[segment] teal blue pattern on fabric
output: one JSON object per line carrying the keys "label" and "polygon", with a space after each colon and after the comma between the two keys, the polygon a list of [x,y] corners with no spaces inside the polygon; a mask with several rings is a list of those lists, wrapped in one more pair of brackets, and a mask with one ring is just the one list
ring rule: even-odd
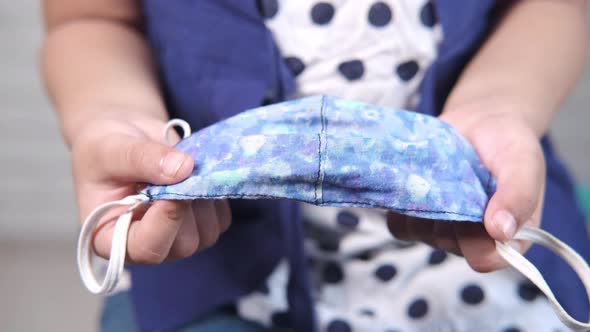
{"label": "teal blue pattern on fabric", "polygon": [[149,186],[143,192],[152,199],[280,198],[292,199],[319,205],[382,208],[410,216],[433,219],[481,222],[488,199],[495,190],[495,182],[481,162],[471,145],[451,126],[434,117],[407,111],[397,110],[326,96],[316,96],[281,103],[249,110],[198,131],[177,145],[178,149],[191,155],[196,163],[191,177],[177,184],[165,186]]}

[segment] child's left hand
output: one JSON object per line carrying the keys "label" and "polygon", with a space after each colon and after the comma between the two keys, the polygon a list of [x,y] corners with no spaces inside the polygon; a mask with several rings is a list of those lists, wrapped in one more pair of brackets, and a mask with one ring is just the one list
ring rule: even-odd
{"label": "child's left hand", "polygon": [[[497,180],[497,191],[490,199],[484,215],[484,224],[465,222],[443,222],[409,217],[390,213],[388,217],[388,227],[393,235],[403,240],[416,240],[464,256],[471,267],[478,272],[487,272],[503,268],[506,264],[496,252],[494,240],[505,241],[511,240],[522,225],[539,226],[543,203],[545,180],[545,162],[539,140],[534,131],[512,106],[504,108],[496,103],[486,102],[467,109],[444,112],[439,118],[455,127],[475,148],[483,163],[491,172]],[[521,241],[513,241],[515,248],[521,252],[527,251],[528,245]]]}

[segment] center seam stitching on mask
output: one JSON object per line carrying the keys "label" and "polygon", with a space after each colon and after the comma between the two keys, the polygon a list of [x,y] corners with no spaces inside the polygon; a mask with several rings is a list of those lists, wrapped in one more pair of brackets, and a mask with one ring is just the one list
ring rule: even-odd
{"label": "center seam stitching on mask", "polygon": [[[324,193],[321,193],[321,187],[323,180],[323,159],[322,148],[326,149],[325,148],[325,130],[324,113],[325,101],[326,97],[322,96],[321,100],[320,111],[320,131],[318,134],[318,168],[317,177],[314,190],[314,200],[316,204],[322,203],[320,197],[322,197]],[[324,140],[324,146],[321,145]]]}
{"label": "center seam stitching on mask", "polygon": [[[145,191],[145,194],[148,198],[148,202],[152,202],[150,201],[154,200],[154,198],[151,193],[149,189]],[[139,194],[142,192],[138,193]]]}
{"label": "center seam stitching on mask", "polygon": [[323,142],[324,142],[322,151],[323,155],[322,161],[320,167],[321,165],[320,189],[320,203],[324,203],[323,196],[323,183],[325,175],[326,162],[328,157],[328,118],[326,115],[327,110],[325,106],[326,106],[326,96],[322,96],[321,111],[322,109],[321,118],[323,125]]}

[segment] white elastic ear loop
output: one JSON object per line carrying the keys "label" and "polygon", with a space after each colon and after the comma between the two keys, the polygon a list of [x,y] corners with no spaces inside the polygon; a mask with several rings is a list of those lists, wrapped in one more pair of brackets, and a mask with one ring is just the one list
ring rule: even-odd
{"label": "white elastic ear loop", "polygon": [[[586,323],[578,321],[568,314],[558,301],[541,274],[536,267],[521,254],[506,243],[496,241],[496,248],[501,257],[508,263],[523,274],[541,290],[546,295],[554,309],[559,319],[569,328],[576,331],[586,331],[590,329],[590,321]],[[590,299],[590,269],[586,261],[577,253],[571,248],[552,235],[538,228],[524,227],[516,234],[515,239],[530,241],[543,246],[553,251],[567,262],[575,271],[584,285],[588,299]]]}
{"label": "white elastic ear loop", "polygon": [[[143,195],[130,196],[118,201],[109,202],[101,205],[92,212],[83,223],[78,242],[77,253],[77,260],[79,272],[82,280],[84,284],[91,293],[98,294],[104,294],[113,290],[117,283],[123,271],[126,253],[127,237],[129,227],[132,217],[133,211],[136,207],[149,200],[147,196]],[[120,216],[116,222],[113,234],[110,256],[106,273],[102,282],[98,282],[91,265],[91,258],[94,254],[92,247],[92,242],[94,231],[102,217],[111,209],[122,206],[129,206],[128,210]]]}
{"label": "white elastic ear loop", "polygon": [[168,138],[168,135],[171,129],[175,127],[181,127],[183,132],[183,139],[184,139],[188,138],[191,134],[191,129],[189,124],[185,121],[181,119],[171,119],[166,125],[163,132],[163,141],[165,144],[172,145]]}
{"label": "white elastic ear loop", "polygon": [[[111,292],[116,286],[123,272],[127,248],[127,236],[134,209],[149,200],[148,196],[140,195],[129,196],[121,200],[105,203],[96,208],[87,218],[84,222],[79,236],[77,252],[77,258],[79,273],[84,284],[91,293],[98,294],[103,294]],[[106,273],[102,282],[98,282],[91,265],[91,258],[94,254],[92,246],[93,233],[102,217],[114,207],[129,206],[128,210],[120,216],[116,222],[113,234],[110,256]],[[172,119],[166,125],[163,132],[163,139],[164,143],[169,144],[168,137],[169,132],[173,127],[180,126],[183,131],[183,138],[188,138],[191,134],[191,130],[190,126],[186,121],[179,119]]]}

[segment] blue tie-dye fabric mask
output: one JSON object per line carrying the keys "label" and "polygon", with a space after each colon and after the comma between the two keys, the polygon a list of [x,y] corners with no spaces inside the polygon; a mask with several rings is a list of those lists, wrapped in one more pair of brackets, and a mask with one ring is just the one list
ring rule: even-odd
{"label": "blue tie-dye fabric mask", "polygon": [[[319,205],[355,207],[380,208],[415,217],[451,221],[482,222],[487,202],[495,190],[495,182],[489,171],[483,166],[471,145],[449,125],[434,117],[411,112],[395,110],[332,97],[321,96],[295,100],[250,110],[203,129],[182,140],[176,148],[194,157],[195,167],[190,177],[178,184],[162,186],[150,185],[137,195],[99,207],[87,219],[80,236],[78,261],[84,283],[94,294],[112,291],[122,270],[126,251],[126,236],[133,208],[144,202],[163,199],[170,200],[235,198],[240,199],[292,199]],[[117,205],[132,205],[129,211],[120,217],[116,225],[110,262],[105,281],[100,285],[90,270],[89,257],[93,230],[105,211]],[[590,276],[583,260],[572,251],[541,230],[526,228],[519,233],[520,238],[548,245],[560,253],[572,264],[578,264],[584,284],[590,284]],[[504,243],[497,243],[498,252],[510,263],[526,275],[551,297],[550,290],[536,269],[517,252]],[[576,322],[553,300],[556,309],[566,323]],[[578,322],[574,327],[588,329],[590,325]]]}
{"label": "blue tie-dye fabric mask", "polygon": [[288,198],[319,205],[369,207],[383,208],[413,216],[434,219],[472,221],[481,222],[486,203],[494,190],[494,181],[470,145],[447,124],[433,117],[410,112],[395,111],[371,105],[329,97],[311,97],[244,112],[200,131],[178,144],[177,148],[195,157],[195,168],[191,177],[180,183],[168,186],[151,186],[143,192],[152,199],[237,198]]}

